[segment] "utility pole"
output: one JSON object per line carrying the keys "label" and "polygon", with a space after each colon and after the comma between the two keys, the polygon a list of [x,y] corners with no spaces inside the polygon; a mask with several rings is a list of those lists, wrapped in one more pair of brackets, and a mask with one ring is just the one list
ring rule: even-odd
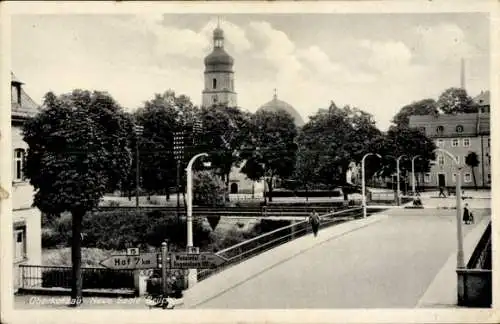
{"label": "utility pole", "polygon": [[180,220],[180,187],[181,167],[181,163],[183,159],[184,155],[184,132],[183,131],[179,132],[174,132],[174,157],[176,160],[176,181],[177,203],[177,220]]}

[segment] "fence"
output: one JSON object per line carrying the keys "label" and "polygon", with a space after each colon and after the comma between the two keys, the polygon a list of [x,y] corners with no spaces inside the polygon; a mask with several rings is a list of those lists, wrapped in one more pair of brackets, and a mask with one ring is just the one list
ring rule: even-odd
{"label": "fence", "polygon": [[[72,276],[72,268],[67,266],[50,266],[28,265],[19,265],[20,277],[20,288],[71,288]],[[82,289],[96,289],[100,288],[117,289],[134,289],[134,274],[133,270],[120,270],[92,267],[82,267]]]}
{"label": "fence", "polygon": [[[275,230],[253,238],[217,252],[216,254],[223,257],[228,261],[216,268],[203,270],[198,272],[198,281],[203,280],[216,273],[256,255],[297,238],[305,235],[312,231],[307,219]],[[321,216],[321,221],[320,228],[331,226],[340,222],[355,218],[361,215],[362,208],[357,207],[355,208],[347,209],[326,214]]]}

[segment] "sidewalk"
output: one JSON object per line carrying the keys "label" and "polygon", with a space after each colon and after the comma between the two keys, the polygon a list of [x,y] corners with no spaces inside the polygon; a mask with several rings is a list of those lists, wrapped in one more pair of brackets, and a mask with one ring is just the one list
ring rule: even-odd
{"label": "sidewalk", "polygon": [[[457,307],[457,277],[456,272],[457,256],[455,251],[450,256],[442,268],[436,276],[426,291],[422,296],[417,304],[417,308],[430,308]],[[477,244],[484,232],[491,219],[490,217],[485,217],[479,224],[464,237],[464,258],[466,265]]]}

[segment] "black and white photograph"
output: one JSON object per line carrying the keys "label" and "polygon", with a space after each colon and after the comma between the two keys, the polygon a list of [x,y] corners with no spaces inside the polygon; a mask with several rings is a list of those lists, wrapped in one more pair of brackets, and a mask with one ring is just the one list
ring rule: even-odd
{"label": "black and white photograph", "polygon": [[[390,10],[371,0],[348,8],[346,2],[327,2],[306,7],[300,2],[212,3],[193,2],[189,5],[149,3],[147,8],[125,2],[101,4],[81,3],[79,7],[36,4],[33,11],[17,3],[2,4],[1,160],[2,278],[2,296],[8,295],[9,320],[23,320],[23,314],[43,310],[72,321],[85,321],[85,312],[106,310],[127,321],[154,314],[162,323],[185,318],[182,311],[246,311],[309,310],[311,318],[288,317],[281,322],[338,321],[335,317],[321,318],[315,311],[453,311],[472,322],[474,311],[482,311],[476,322],[494,319],[492,224],[494,170],[493,117],[498,88],[494,47],[498,33],[493,26],[499,3],[487,1],[461,6],[416,5]],[[368,315],[359,322],[376,321]]]}

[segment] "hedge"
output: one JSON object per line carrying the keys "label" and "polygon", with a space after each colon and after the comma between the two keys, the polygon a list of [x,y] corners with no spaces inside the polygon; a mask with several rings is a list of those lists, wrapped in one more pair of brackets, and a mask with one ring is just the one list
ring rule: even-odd
{"label": "hedge", "polygon": [[[134,277],[132,271],[105,269],[90,269],[82,268],[82,278],[83,282],[82,287],[85,289],[118,289],[127,288],[134,289]],[[56,269],[47,270],[42,273],[42,287],[52,287],[71,288],[72,271],[71,269],[55,268]]]}

